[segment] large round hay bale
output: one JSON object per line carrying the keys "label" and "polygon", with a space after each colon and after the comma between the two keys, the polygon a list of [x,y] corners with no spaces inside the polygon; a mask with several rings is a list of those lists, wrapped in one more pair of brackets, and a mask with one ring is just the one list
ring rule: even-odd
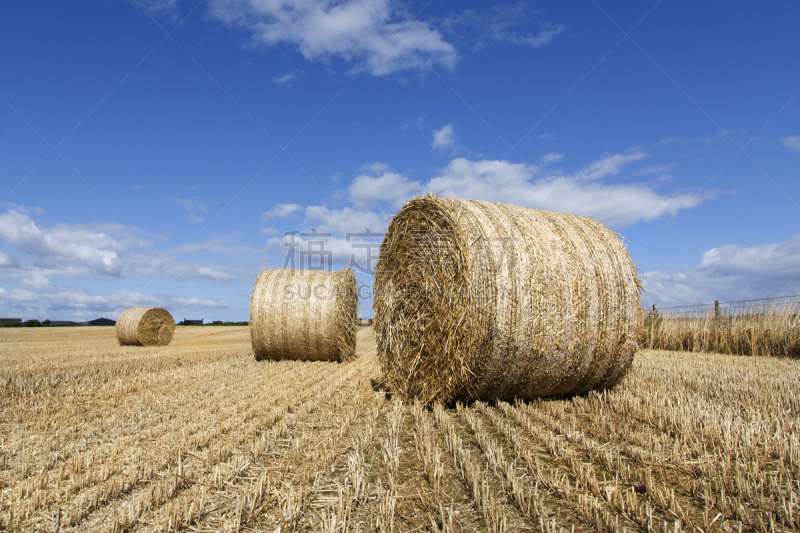
{"label": "large round hay bale", "polygon": [[358,304],[354,273],[349,269],[335,271],[282,269],[262,271],[256,281],[251,299],[250,325],[252,346],[257,360],[317,360],[342,362],[354,359]]}
{"label": "large round hay bale", "polygon": [[374,326],[380,363],[389,389],[407,399],[462,401],[544,397],[575,394],[614,386],[628,370],[635,353],[641,290],[635,267],[617,236],[599,222],[583,217],[490,202],[450,199],[428,195],[409,201],[392,220],[382,243],[375,281]]}
{"label": "large round hay bale", "polygon": [[172,340],[175,328],[175,323],[171,314],[163,308],[143,307],[132,307],[122,312],[116,323],[117,339],[121,345],[156,346],[168,345]]}

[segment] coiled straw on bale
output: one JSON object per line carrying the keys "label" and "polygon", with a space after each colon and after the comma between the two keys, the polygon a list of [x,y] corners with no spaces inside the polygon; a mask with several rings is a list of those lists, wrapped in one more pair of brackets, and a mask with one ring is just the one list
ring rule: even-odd
{"label": "coiled straw on bale", "polygon": [[409,201],[392,220],[383,241],[375,279],[374,322],[379,358],[389,389],[408,399],[461,401],[544,397],[580,393],[614,386],[626,373],[634,357],[640,301],[640,284],[633,264],[617,236],[599,222],[583,217],[489,202],[449,199],[429,195]]}
{"label": "coiled straw on bale", "polygon": [[162,308],[132,307],[122,312],[116,323],[117,339],[121,345],[156,346],[168,345],[172,340],[175,328],[175,323],[171,314],[166,310]]}
{"label": "coiled straw on bale", "polygon": [[318,360],[343,362],[354,358],[358,305],[354,273],[349,269],[338,271],[304,270],[285,270],[262,270],[255,284],[251,300],[250,326],[252,346],[257,360],[271,359]]}

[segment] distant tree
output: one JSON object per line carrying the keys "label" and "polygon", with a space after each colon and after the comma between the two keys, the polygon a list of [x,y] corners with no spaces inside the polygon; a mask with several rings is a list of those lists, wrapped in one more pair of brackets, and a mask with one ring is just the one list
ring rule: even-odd
{"label": "distant tree", "polygon": [[24,326],[22,327],[39,327],[43,324],[37,319],[29,319],[31,320],[24,321],[22,325]]}

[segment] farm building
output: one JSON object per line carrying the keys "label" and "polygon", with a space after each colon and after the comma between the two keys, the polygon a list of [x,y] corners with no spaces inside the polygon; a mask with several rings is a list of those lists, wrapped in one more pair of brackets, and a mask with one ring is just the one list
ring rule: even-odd
{"label": "farm building", "polygon": [[203,323],[204,319],[196,319],[198,320],[192,319],[185,319],[185,317],[182,323],[184,325],[203,325]]}
{"label": "farm building", "polygon": [[114,326],[116,323],[116,321],[110,319],[104,318],[97,318],[99,319],[92,320],[87,323],[88,325],[93,326]]}
{"label": "farm building", "polygon": [[22,321],[21,318],[0,318],[0,324],[17,324],[17,323],[21,324]]}

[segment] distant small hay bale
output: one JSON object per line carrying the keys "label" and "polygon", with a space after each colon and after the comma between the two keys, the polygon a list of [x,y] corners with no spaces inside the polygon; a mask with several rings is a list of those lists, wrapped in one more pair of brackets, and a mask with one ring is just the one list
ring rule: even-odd
{"label": "distant small hay bale", "polygon": [[116,323],[117,339],[121,345],[152,346],[164,346],[170,343],[174,335],[175,323],[171,314],[163,308],[143,307],[132,307],[122,312]]}
{"label": "distant small hay bale", "polygon": [[355,343],[358,314],[358,301],[354,273],[349,269],[335,271],[282,269],[262,271],[256,281],[251,299],[250,329],[252,344],[256,360],[300,360],[347,361],[355,358]]}
{"label": "distant small hay bale", "polygon": [[617,236],[602,224],[588,218],[497,203],[441,198],[429,195],[410,200],[392,220],[382,243],[375,281],[374,326],[380,363],[389,389],[405,399],[461,401],[544,397],[577,394],[614,386],[626,374],[635,353],[640,302],[640,285],[634,264]]}
{"label": "distant small hay bale", "polygon": [[372,326],[373,324],[373,319],[367,318],[360,318],[358,321],[358,325],[361,326]]}

